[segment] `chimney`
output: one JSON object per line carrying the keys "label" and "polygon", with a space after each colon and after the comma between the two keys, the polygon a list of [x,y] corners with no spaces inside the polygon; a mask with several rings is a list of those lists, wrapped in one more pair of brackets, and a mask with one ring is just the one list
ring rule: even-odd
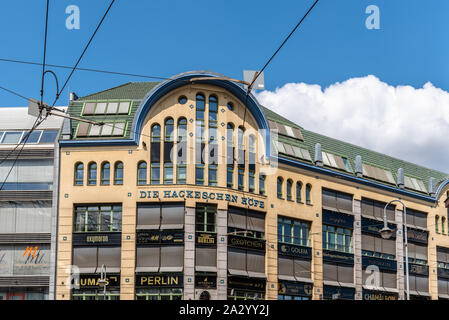
{"label": "chimney", "polygon": [[398,176],[397,183],[399,188],[404,189],[404,172],[403,168],[399,168],[398,171]]}
{"label": "chimney", "polygon": [[316,143],[315,146],[315,150],[314,161],[316,166],[322,167],[323,165],[322,154],[321,145],[320,143]]}
{"label": "chimney", "polygon": [[78,97],[75,92],[70,92],[70,96],[69,100],[70,102],[75,101],[79,98]]}
{"label": "chimney", "polygon": [[63,122],[62,133],[62,140],[68,140],[72,139],[71,121],[71,119],[65,118]]}
{"label": "chimney", "polygon": [[355,172],[357,177],[363,177],[363,168],[362,157],[359,155],[358,154],[355,158]]}

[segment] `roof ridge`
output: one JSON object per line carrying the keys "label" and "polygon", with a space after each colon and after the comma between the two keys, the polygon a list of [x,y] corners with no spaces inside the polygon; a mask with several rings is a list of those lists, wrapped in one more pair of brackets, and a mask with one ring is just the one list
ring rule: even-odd
{"label": "roof ridge", "polygon": [[81,97],[76,100],[81,100],[87,98],[87,97],[103,93],[107,91],[110,91],[118,88],[123,87],[132,83],[136,83],[134,82],[127,82],[120,85],[106,89],[92,93],[82,97]]}
{"label": "roof ridge", "polygon": [[[449,177],[449,173],[447,173],[437,170],[426,167],[422,165],[416,164],[409,161],[397,158],[393,156],[363,147],[356,145],[352,143],[336,139],[322,134],[318,133],[305,129],[302,129],[306,132],[314,134],[337,142],[346,144],[363,150],[369,152],[385,157],[387,157],[393,160],[398,161],[417,167],[444,175],[448,177]],[[363,158],[362,161],[363,163]]]}

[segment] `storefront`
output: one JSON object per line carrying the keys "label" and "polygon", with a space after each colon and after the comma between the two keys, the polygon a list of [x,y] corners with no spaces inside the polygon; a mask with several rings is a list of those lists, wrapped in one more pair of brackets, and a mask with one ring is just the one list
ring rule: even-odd
{"label": "storefront", "polygon": [[182,300],[183,296],[183,275],[179,273],[163,274],[146,274],[136,274],[136,300]]}

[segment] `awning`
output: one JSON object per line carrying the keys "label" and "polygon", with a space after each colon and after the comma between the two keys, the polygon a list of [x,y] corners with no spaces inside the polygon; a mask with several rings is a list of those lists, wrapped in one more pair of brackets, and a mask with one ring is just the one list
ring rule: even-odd
{"label": "awning", "polygon": [[248,276],[248,272],[244,270],[232,269],[228,269],[229,274],[239,276]]}
{"label": "awning", "polygon": [[160,267],[159,270],[159,272],[181,272],[183,271],[183,267]]}
{"label": "awning", "polygon": [[265,279],[267,278],[265,274],[265,273],[252,272],[248,272],[248,277],[257,278],[261,278]]}
{"label": "awning", "polygon": [[325,280],[323,281],[324,285],[340,287],[346,287],[355,288],[355,285],[352,283],[347,283],[332,281]]}
{"label": "awning", "polygon": [[217,272],[217,268],[216,267],[208,266],[195,266],[195,271],[204,272]]}
{"label": "awning", "polygon": [[159,267],[136,267],[135,272],[145,272],[158,273],[159,271]]}

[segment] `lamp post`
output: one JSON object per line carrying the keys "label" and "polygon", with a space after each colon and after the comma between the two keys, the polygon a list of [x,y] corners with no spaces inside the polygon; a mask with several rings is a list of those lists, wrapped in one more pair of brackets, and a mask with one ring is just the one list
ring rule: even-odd
{"label": "lamp post", "polygon": [[394,199],[396,200],[392,200],[385,205],[384,210],[384,226],[380,231],[381,235],[383,239],[389,239],[392,235],[393,231],[388,227],[386,210],[389,204],[393,202],[397,202],[401,203],[404,209],[403,212],[403,225],[404,235],[405,243],[404,241],[405,252],[406,284],[406,300],[410,300],[409,289],[409,275],[408,252],[408,242],[407,237],[406,214],[406,207],[404,203],[400,200],[398,199]]}
{"label": "lamp post", "polygon": [[106,300],[106,286],[107,288],[106,282],[107,284],[106,275],[106,268],[104,264],[102,264],[101,269],[101,276],[99,282],[99,286],[102,287],[103,287],[103,292],[104,300]]}

